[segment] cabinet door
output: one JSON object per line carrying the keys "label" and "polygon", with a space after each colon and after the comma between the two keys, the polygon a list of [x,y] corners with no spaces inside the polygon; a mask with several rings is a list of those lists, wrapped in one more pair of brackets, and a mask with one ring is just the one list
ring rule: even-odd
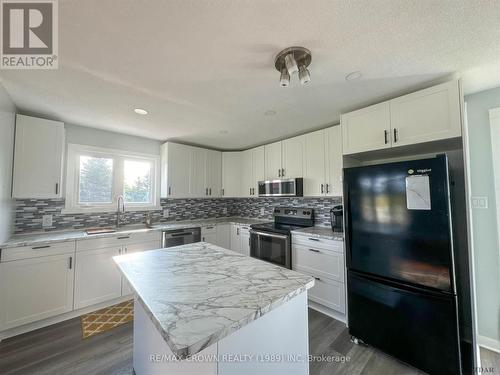
{"label": "cabinet door", "polygon": [[305,146],[305,136],[300,136],[292,138],[282,141],[282,178],[290,178],[303,177],[303,169]]}
{"label": "cabinet door", "polygon": [[342,142],[342,134],[340,126],[335,126],[325,130],[326,150],[326,171],[327,178],[326,195],[331,196],[343,196],[343,165]]}
{"label": "cabinet door", "polygon": [[252,188],[254,187],[253,176],[253,152],[251,149],[241,152],[241,168],[242,176],[241,197],[250,197],[252,194]]}
{"label": "cabinet door", "polygon": [[[151,250],[159,249],[161,247],[157,241],[148,241],[150,242],[138,243],[125,245],[121,248],[123,253],[128,254]],[[130,295],[134,292],[130,285],[126,280],[126,279],[122,277],[121,292],[122,296]]]}
{"label": "cabinet door", "polygon": [[212,150],[206,150],[207,159],[206,160],[205,183],[209,190],[208,192],[210,197],[221,197],[222,175],[222,167],[221,152]]}
{"label": "cabinet door", "polygon": [[226,249],[231,249],[231,224],[218,224],[216,229],[217,235],[217,245]]}
{"label": "cabinet door", "polygon": [[16,120],[15,150],[14,155],[13,187],[12,194],[13,198],[61,198],[61,190],[64,142],[64,123],[21,115],[17,115]]}
{"label": "cabinet door", "polygon": [[189,182],[190,187],[189,190],[189,196],[194,198],[207,197],[209,190],[207,183],[207,181],[205,181],[206,169],[207,152],[203,149],[195,147],[191,147],[191,151],[190,166],[189,170],[190,175]]}
{"label": "cabinet door", "polygon": [[343,137],[343,154],[345,155],[369,151],[383,149],[391,147],[391,132],[390,106],[388,101],[345,114],[341,116],[341,122]]}
{"label": "cabinet door", "polygon": [[265,176],[267,180],[277,179],[281,178],[282,158],[282,142],[281,141],[270,144],[264,146],[265,154]]}
{"label": "cabinet door", "polygon": [[168,142],[162,146],[162,197],[181,198],[189,197],[190,181],[190,170],[191,148],[187,146]]}
{"label": "cabinet door", "polygon": [[304,196],[320,196],[326,194],[325,162],[326,159],[325,154],[325,130],[321,130],[305,135],[304,169],[303,180],[304,188]]}
{"label": "cabinet door", "polygon": [[72,254],[66,254],[40,257],[1,263],[0,264],[0,331],[47,318],[71,311],[73,307],[73,288],[74,272],[73,267],[74,259]]}
{"label": "cabinet door", "polygon": [[241,181],[242,177],[241,162],[241,152],[222,152],[222,168],[223,180],[222,193],[223,197],[239,197],[241,192]]}
{"label": "cabinet door", "polygon": [[111,248],[104,248],[93,250],[81,251],[76,253],[75,276],[75,289],[74,308],[77,309],[92,305],[113,299],[121,296],[121,275],[114,262],[112,257],[120,254],[122,247],[113,247]]}
{"label": "cabinet door", "polygon": [[203,234],[202,241],[205,242],[212,244],[217,245],[217,234],[215,233],[209,233],[204,235]]}
{"label": "cabinet door", "polygon": [[241,243],[240,230],[240,226],[232,223],[231,228],[231,245],[230,249],[237,252],[241,252]]}
{"label": "cabinet door", "polygon": [[245,226],[241,226],[240,231],[240,238],[241,246],[240,250],[243,255],[250,256],[250,234],[249,230],[250,228]]}
{"label": "cabinet door", "polygon": [[261,147],[254,148],[252,154],[253,179],[252,184],[253,192],[252,196],[258,196],[258,182],[266,179],[265,172],[265,146],[259,146]]}
{"label": "cabinet door", "polygon": [[391,120],[392,130],[392,142],[393,146],[401,146],[456,137],[461,137],[460,101],[458,81],[453,81],[439,85],[397,98],[390,101]]}

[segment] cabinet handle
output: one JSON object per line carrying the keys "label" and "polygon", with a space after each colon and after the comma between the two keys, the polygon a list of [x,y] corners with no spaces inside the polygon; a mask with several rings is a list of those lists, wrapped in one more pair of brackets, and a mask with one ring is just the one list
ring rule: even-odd
{"label": "cabinet handle", "polygon": [[55,186],[55,193],[56,195],[59,194],[59,183],[56,183]]}
{"label": "cabinet handle", "polygon": [[209,226],[204,229],[212,229],[215,227],[213,226]]}
{"label": "cabinet handle", "polygon": [[37,246],[31,248],[35,250],[39,249],[50,248],[50,245],[46,245],[42,246]]}
{"label": "cabinet handle", "polygon": [[321,278],[317,277],[314,277],[315,280],[320,281],[321,281]]}
{"label": "cabinet handle", "polygon": [[253,189],[249,188],[249,195],[252,195],[252,190]]}
{"label": "cabinet handle", "polygon": [[205,237],[202,237],[202,242],[205,242]]}
{"label": "cabinet handle", "polygon": [[209,195],[211,196],[212,195],[211,190],[211,188],[209,188]]}
{"label": "cabinet handle", "polygon": [[224,196],[224,189],[221,190],[221,195]]}
{"label": "cabinet handle", "polygon": [[128,239],[131,237],[129,236],[120,236],[122,237],[117,237],[118,240],[124,239]]}
{"label": "cabinet handle", "polygon": [[312,252],[318,253],[322,252],[321,251],[314,249],[309,248],[308,250]]}
{"label": "cabinet handle", "polygon": [[208,188],[206,188],[205,190],[205,194],[207,197],[208,193]]}
{"label": "cabinet handle", "polygon": [[321,240],[314,238],[308,238],[309,240],[318,242]]}
{"label": "cabinet handle", "polygon": [[285,170],[286,169],[282,168],[282,177],[285,177]]}
{"label": "cabinet handle", "polygon": [[324,192],[324,184],[321,184],[321,194],[325,193]]}
{"label": "cabinet handle", "polygon": [[125,254],[126,253],[128,253],[128,249],[126,246],[124,249]]}
{"label": "cabinet handle", "polygon": [[119,255],[121,255],[122,251],[121,247],[119,250]]}
{"label": "cabinet handle", "polygon": [[329,191],[329,184],[326,184],[326,192],[328,195]]}
{"label": "cabinet handle", "polygon": [[278,177],[281,177],[281,169],[278,169]]}
{"label": "cabinet handle", "polygon": [[387,144],[388,144],[388,131],[386,130],[384,130],[384,143]]}
{"label": "cabinet handle", "polygon": [[398,131],[395,127],[393,131],[394,135],[394,142],[397,143],[398,141]]}
{"label": "cabinet handle", "polygon": [[237,235],[241,234],[240,233],[240,229],[238,227],[237,229]]}
{"label": "cabinet handle", "polygon": [[171,188],[169,185],[168,190],[168,195],[171,195]]}
{"label": "cabinet handle", "polygon": [[69,269],[72,269],[72,258],[74,257],[69,257]]}

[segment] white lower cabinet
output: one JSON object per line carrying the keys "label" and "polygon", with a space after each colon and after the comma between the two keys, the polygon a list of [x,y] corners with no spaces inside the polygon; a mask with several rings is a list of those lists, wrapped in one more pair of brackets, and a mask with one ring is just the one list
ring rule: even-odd
{"label": "white lower cabinet", "polygon": [[292,235],[292,269],[299,272],[315,277],[315,286],[308,291],[308,295],[310,300],[343,314],[346,312],[345,274],[344,247],[342,241],[338,241],[327,239],[314,238],[300,235]]}
{"label": "white lower cabinet", "polygon": [[216,225],[211,226],[201,227],[201,241],[216,245],[217,245],[217,229]]}
{"label": "white lower cabinet", "polygon": [[121,275],[112,258],[121,254],[121,249],[120,245],[115,247],[105,248],[76,252],[75,285],[75,289],[74,308],[77,309],[89,306],[113,299],[121,296]]}
{"label": "white lower cabinet", "polygon": [[232,224],[231,226],[230,249],[237,252],[241,252],[241,244],[240,229],[240,225],[236,224]]}
{"label": "white lower cabinet", "polygon": [[224,224],[217,224],[216,229],[216,245],[226,249],[231,249],[231,224],[227,223],[222,223]]}
{"label": "white lower cabinet", "polygon": [[240,241],[241,245],[240,250],[243,255],[250,256],[250,231],[249,233],[250,227],[248,226],[244,226],[243,224],[240,228]]}
{"label": "white lower cabinet", "polygon": [[23,259],[0,263],[0,331],[30,323],[68,312],[73,309],[74,251],[74,242],[68,246],[67,254],[62,254]]}
{"label": "white lower cabinet", "polygon": [[[122,251],[127,254],[157,249],[161,247],[159,241],[160,240],[153,240],[148,242],[131,244],[123,246]],[[133,290],[128,282],[122,276],[122,283],[121,292],[122,296],[124,296],[133,294]]]}

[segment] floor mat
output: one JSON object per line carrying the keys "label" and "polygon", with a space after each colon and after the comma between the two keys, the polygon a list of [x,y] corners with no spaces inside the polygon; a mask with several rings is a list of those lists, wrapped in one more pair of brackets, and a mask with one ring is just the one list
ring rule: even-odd
{"label": "floor mat", "polygon": [[109,330],[133,320],[133,310],[134,300],[124,302],[90,313],[81,316],[82,338],[84,339]]}

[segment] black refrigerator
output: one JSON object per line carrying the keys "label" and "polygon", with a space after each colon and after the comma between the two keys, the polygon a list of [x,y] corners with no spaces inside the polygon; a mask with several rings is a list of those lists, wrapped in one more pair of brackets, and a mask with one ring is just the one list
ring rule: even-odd
{"label": "black refrigerator", "polygon": [[434,158],[344,169],[345,220],[346,230],[348,299],[348,324],[351,335],[398,358],[430,374],[461,374],[461,367],[456,290],[455,286],[452,225],[450,206],[448,163],[445,154]]}

